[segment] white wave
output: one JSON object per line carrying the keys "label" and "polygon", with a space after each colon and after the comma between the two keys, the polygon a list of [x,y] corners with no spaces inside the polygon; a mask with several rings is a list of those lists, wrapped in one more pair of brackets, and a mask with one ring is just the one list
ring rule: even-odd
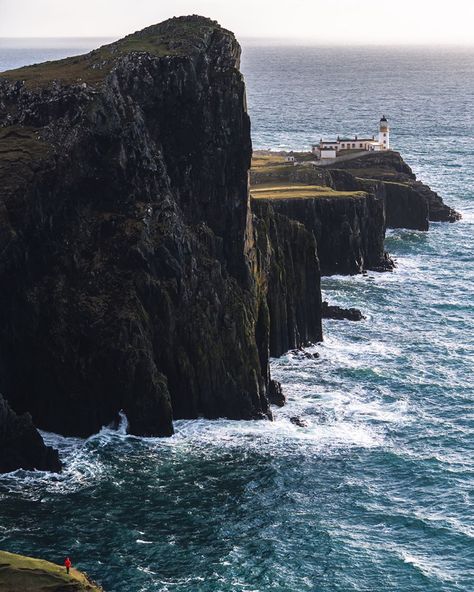
{"label": "white wave", "polygon": [[416,555],[412,552],[402,550],[398,553],[405,563],[410,564],[418,570],[425,576],[431,579],[435,579],[447,582],[452,582],[457,580],[455,575],[440,567],[435,564],[432,557],[427,557]]}

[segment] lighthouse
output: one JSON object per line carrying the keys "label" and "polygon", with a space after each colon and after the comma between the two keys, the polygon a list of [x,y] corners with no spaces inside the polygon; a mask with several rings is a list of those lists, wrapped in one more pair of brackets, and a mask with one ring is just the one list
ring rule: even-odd
{"label": "lighthouse", "polygon": [[390,140],[389,138],[390,130],[388,122],[384,114],[380,121],[379,134],[379,143],[381,144],[382,150],[389,150],[390,146]]}

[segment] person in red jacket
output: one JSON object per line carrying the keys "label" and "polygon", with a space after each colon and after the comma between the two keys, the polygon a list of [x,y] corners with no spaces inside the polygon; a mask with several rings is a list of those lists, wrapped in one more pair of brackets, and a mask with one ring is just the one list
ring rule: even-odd
{"label": "person in red jacket", "polygon": [[69,574],[70,570],[72,564],[70,558],[68,557],[67,556],[64,562],[64,566],[65,564],[67,574]]}

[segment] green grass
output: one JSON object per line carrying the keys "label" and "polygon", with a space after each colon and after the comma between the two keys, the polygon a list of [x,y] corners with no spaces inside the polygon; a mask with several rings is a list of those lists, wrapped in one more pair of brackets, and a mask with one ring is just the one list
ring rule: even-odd
{"label": "green grass", "polygon": [[[390,176],[395,176],[403,174],[386,168],[355,168],[345,167],[341,170],[344,170],[352,174],[357,177],[370,178],[375,178],[380,175],[385,177]],[[336,166],[331,168],[337,168]]]}
{"label": "green grass", "polygon": [[101,592],[101,588],[91,583],[85,575],[73,568],[70,571],[70,575],[66,574],[65,568],[47,561],[22,556],[6,552],[0,550],[0,591],[6,592]]}
{"label": "green grass", "polygon": [[282,199],[299,199],[322,198],[364,197],[368,194],[362,191],[353,192],[347,191],[337,191],[325,186],[299,184],[277,183],[271,183],[254,186],[251,190],[251,194],[254,199],[265,199],[269,200]]}
{"label": "green grass", "polygon": [[404,187],[408,187],[410,186],[409,182],[389,181],[380,178],[358,177],[357,178],[362,181],[378,182],[382,182],[387,185],[391,185]]}
{"label": "green grass", "polygon": [[188,55],[198,50],[203,41],[207,37],[215,30],[220,28],[218,24],[211,20],[200,17],[187,17],[172,19],[130,35],[116,42],[101,47],[86,54],[24,67],[0,73],[0,78],[11,80],[23,80],[30,89],[46,85],[55,80],[66,84],[85,83],[95,85],[101,82],[114,66],[118,58],[132,52],[141,52],[150,54],[158,57]]}

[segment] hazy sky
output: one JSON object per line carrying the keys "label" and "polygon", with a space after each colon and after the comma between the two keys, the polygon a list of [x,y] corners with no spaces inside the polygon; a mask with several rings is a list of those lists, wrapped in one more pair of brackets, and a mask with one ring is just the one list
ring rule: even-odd
{"label": "hazy sky", "polygon": [[257,37],[291,39],[312,43],[349,44],[357,43],[364,44],[474,44],[474,0],[224,0],[0,0],[0,37],[95,36],[121,36],[172,16],[197,13],[216,19],[224,26],[232,30],[240,37]]}

